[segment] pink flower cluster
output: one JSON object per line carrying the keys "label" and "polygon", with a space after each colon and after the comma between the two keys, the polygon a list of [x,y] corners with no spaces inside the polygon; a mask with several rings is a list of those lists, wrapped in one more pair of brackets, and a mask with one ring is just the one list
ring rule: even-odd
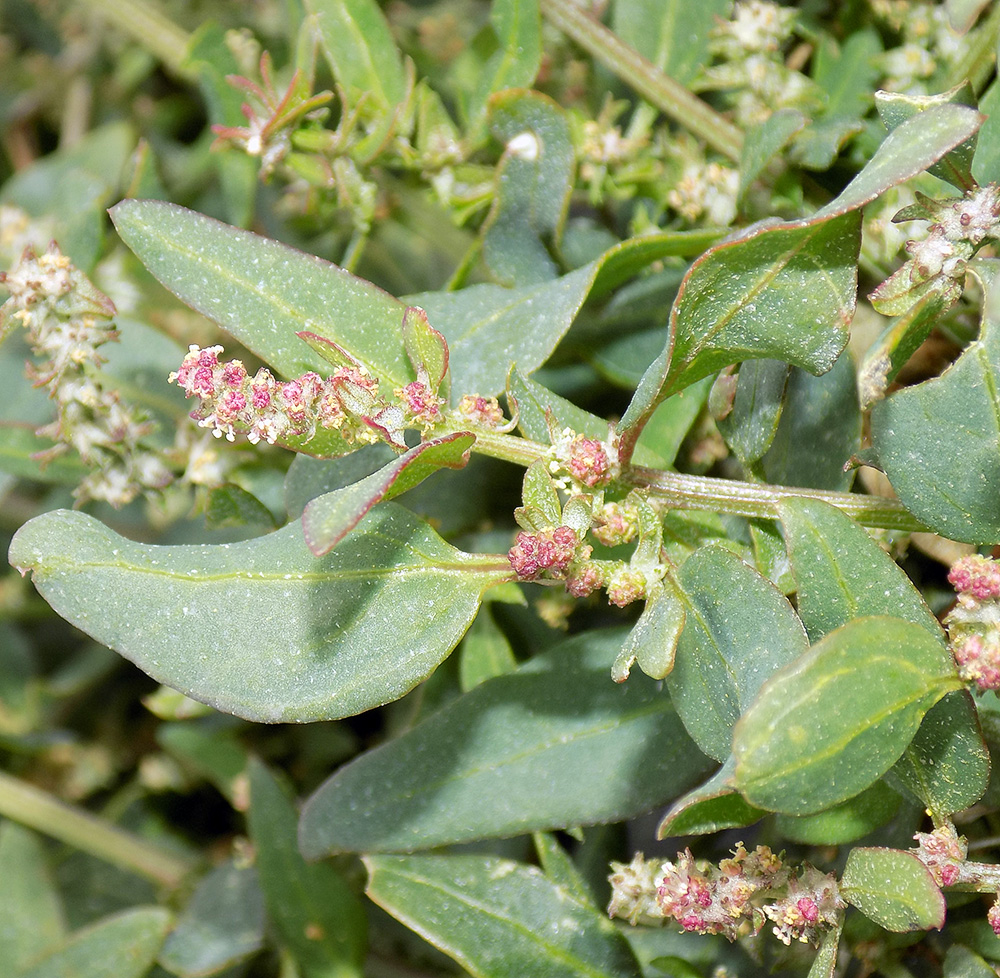
{"label": "pink flower cluster", "polygon": [[951,567],[948,576],[949,583],[959,592],[959,599],[969,603],[970,598],[978,602],[1000,599],[1000,563],[975,553],[961,558]]}
{"label": "pink flower cluster", "polygon": [[[203,404],[191,414],[202,427],[211,428],[214,435],[233,442],[235,431],[244,431],[252,445],[262,440],[272,444],[293,437],[310,437],[320,428],[338,431],[349,442],[370,443],[383,439],[400,448],[405,448],[402,431],[408,419],[403,409],[380,398],[378,380],[369,376],[361,366],[339,367],[326,379],[311,371],[289,382],[280,382],[264,367],[251,378],[240,360],[220,362],[221,345],[204,349],[192,344],[178,371],[170,374],[169,380],[181,386],[188,396],[198,396]],[[421,398],[422,411],[430,411],[430,399]],[[410,392],[415,403],[418,398],[416,392]]]}
{"label": "pink flower cluster", "polygon": [[837,925],[845,908],[835,878],[805,863],[796,873],[766,846],[759,846],[751,853],[739,842],[731,857],[715,865],[696,862],[689,849],[678,854],[676,862],[649,864],[639,855],[627,866],[613,863],[612,898],[608,914],[631,920],[674,919],[686,931],[704,934],[720,934],[732,941],[747,935],[756,935],[770,920],[775,936],[787,945],[794,941],[818,945],[825,931]]}
{"label": "pink flower cluster", "polygon": [[551,579],[560,579],[577,556],[580,545],[580,540],[575,530],[567,526],[561,526],[554,529],[544,530],[538,533],[519,532],[514,545],[508,552],[508,559],[519,580],[534,581],[547,573]]}
{"label": "pink flower cluster", "polygon": [[962,680],[975,685],[977,691],[1000,690],[1000,563],[975,553],[959,559],[951,568],[948,578],[958,592],[958,602],[945,620],[949,633],[950,647]]}
{"label": "pink flower cluster", "polygon": [[987,913],[987,919],[995,934],[1000,937],[1000,875],[996,864],[967,860],[968,848],[965,837],[959,836],[954,826],[950,822],[946,822],[929,833],[917,833],[914,837],[918,845],[910,850],[929,870],[936,884],[941,887],[960,885],[972,889],[997,891],[996,900]]}
{"label": "pink flower cluster", "polygon": [[638,512],[634,506],[616,502],[608,502],[595,511],[595,522],[591,532],[597,540],[605,546],[612,547],[630,542],[638,535],[639,525]]}

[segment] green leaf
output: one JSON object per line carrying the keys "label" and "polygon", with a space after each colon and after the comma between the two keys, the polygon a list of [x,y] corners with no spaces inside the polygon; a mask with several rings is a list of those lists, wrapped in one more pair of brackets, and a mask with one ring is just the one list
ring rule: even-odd
{"label": "green leaf", "polygon": [[890,383],[934,328],[941,314],[948,306],[948,300],[939,292],[930,291],[923,295],[900,315],[893,318],[873,344],[867,350],[858,373],[859,402],[863,410],[883,398]]}
{"label": "green leaf", "polygon": [[[220,24],[209,21],[202,24],[193,34],[186,53],[185,65],[197,75],[199,87],[206,106],[210,123],[230,127],[246,126],[247,121],[241,110],[245,93],[227,81],[227,77],[241,74],[239,63],[226,42],[226,31]],[[233,147],[213,154],[211,158],[218,168],[228,219],[237,226],[246,227],[252,221],[258,177],[258,161],[248,154]]]}
{"label": "green leaf", "polygon": [[797,368],[791,371],[785,393],[784,408],[773,440],[762,460],[762,469],[767,481],[775,484],[844,491],[849,489],[854,477],[854,471],[845,472],[844,465],[861,447],[862,418],[858,403],[854,362],[848,354],[840,358],[830,371],[817,378]]}
{"label": "green leaf", "polygon": [[521,978],[538,975],[547,978],[639,978],[641,971],[624,937],[605,916],[567,890],[549,881],[537,868],[490,856],[379,856],[363,858],[370,875],[367,893],[373,901],[445,953],[476,978]]}
{"label": "green leaf", "polygon": [[892,771],[919,799],[938,823],[971,806],[981,798],[989,785],[991,764],[989,751],[980,728],[976,709],[968,690],[959,690],[944,697],[926,714],[916,735]]}
{"label": "green leaf", "polygon": [[847,901],[884,929],[894,932],[934,929],[940,929],[945,922],[945,900],[927,867],[912,853],[883,848],[855,848],[850,852],[841,883],[841,893]]}
{"label": "green leaf", "polygon": [[[762,173],[768,165],[806,125],[808,121],[805,115],[796,109],[784,108],[774,112],[760,125],[752,127],[747,131],[740,159],[740,180],[737,199],[742,199],[752,184]],[[701,4],[687,4],[693,8],[701,8]]]}
{"label": "green leaf", "polygon": [[656,838],[694,834],[706,834],[750,825],[762,818],[766,812],[751,805],[732,786],[735,763],[731,755],[725,763],[708,781],[689,792],[674,803],[659,824]]}
{"label": "green leaf", "polygon": [[406,492],[443,467],[458,469],[466,465],[476,436],[463,432],[458,432],[423,442],[364,479],[338,490],[314,498],[306,506],[302,516],[302,523],[308,547],[317,556],[323,556],[339,544],[369,511],[380,501],[391,499]]}
{"label": "green leaf", "polygon": [[18,974],[15,978],[142,978],[154,962],[171,922],[171,913],[159,907],[138,907],[100,921],[74,934],[60,947]]}
{"label": "green leaf", "polygon": [[434,328],[444,335],[449,344],[453,395],[474,394],[489,396],[503,391],[512,363],[528,375],[545,362],[565,334],[590,291],[599,265],[592,263],[563,276],[546,282],[513,288],[487,284],[474,285],[456,292],[424,293],[407,297],[406,303],[424,308]]}
{"label": "green leaf", "polygon": [[306,8],[316,21],[321,45],[337,81],[349,94],[355,103],[362,95],[381,110],[393,109],[405,98],[407,87],[406,74],[388,22],[375,0],[305,0]]}
{"label": "green leaf", "polygon": [[688,602],[686,626],[681,636],[674,667],[668,679],[671,696],[688,732],[705,753],[722,762],[730,755],[733,726],[754,699],[762,684],[777,670],[801,656],[807,649],[806,633],[785,597],[769,582],[727,549],[709,545],[698,550],[680,568],[677,580]]}
{"label": "green leaf", "polygon": [[625,457],[647,418],[662,399],[729,364],[752,359],[779,359],[819,374],[831,368],[846,343],[856,300],[856,265],[859,245],[860,217],[848,213],[829,219],[755,225],[711,248],[691,266],[671,310],[666,349],[647,371],[621,423]]}
{"label": "green leaf", "polygon": [[338,871],[328,863],[306,864],[297,847],[297,813],[278,781],[260,761],[252,760],[250,766],[250,807],[248,817],[250,836],[257,854],[255,863],[271,923],[277,931],[280,943],[290,950],[305,978],[348,978],[360,975],[366,948],[366,919],[361,902]]}
{"label": "green leaf", "polygon": [[784,406],[784,394],[789,372],[789,366],[781,360],[749,360],[740,366],[733,399],[725,416],[717,417],[717,426],[724,439],[745,467],[757,462],[767,451],[773,441]]}
{"label": "green leaf", "polygon": [[34,833],[12,822],[0,822],[0,877],[3,881],[3,894],[0,900],[0,974],[15,975],[35,960],[49,953],[64,940],[65,924],[60,896],[52,880],[40,840]]}
{"label": "green leaf", "polygon": [[161,965],[179,978],[200,978],[204,975],[212,975],[254,954],[263,947],[266,916],[256,868],[239,868],[230,860],[211,870],[202,878],[166,941],[158,960]]}
{"label": "green leaf", "polygon": [[856,795],[891,768],[912,739],[924,714],[946,693],[959,687],[953,663],[942,641],[917,624],[890,617],[858,618],[828,634],[803,656],[770,678],[735,728],[733,750],[737,762],[736,785],[751,804],[774,811],[800,816],[821,811]]}
{"label": "green leaf", "polygon": [[120,236],[159,281],[185,302],[223,326],[234,337],[285,376],[294,377],[309,369],[327,374],[328,363],[294,334],[301,331],[314,333],[346,350],[375,376],[399,387],[413,379],[400,328],[406,306],[371,284],[331,264],[280,243],[222,223],[181,207],[164,202],[125,200],[110,210]]}
{"label": "green leaf", "polygon": [[835,978],[840,940],[844,924],[840,922],[834,929],[826,932],[808,973],[807,978]]}
{"label": "green leaf", "polygon": [[1000,79],[995,79],[980,100],[979,107],[986,118],[978,134],[977,147],[972,166],[973,176],[980,185],[1000,181]]}
{"label": "green leaf", "polygon": [[678,642],[684,626],[686,616],[684,602],[676,587],[668,578],[650,589],[643,612],[629,634],[612,667],[612,677],[617,683],[628,679],[630,667],[636,662],[647,676],[657,680],[665,678],[673,669]]}
{"label": "green leaf", "polygon": [[[934,95],[917,95],[895,92],[878,91],[875,96],[876,107],[883,123],[890,132],[908,120],[920,117],[929,110],[942,105],[956,104],[975,107],[975,96],[970,85],[967,81],[946,92]],[[970,170],[976,147],[976,138],[974,134],[951,150],[937,162],[928,168],[928,172],[950,183],[962,191],[967,191],[977,185]]]}
{"label": "green leaf", "polygon": [[462,692],[467,692],[489,679],[512,672],[518,665],[508,640],[486,608],[476,618],[463,640],[459,650],[459,679]]}
{"label": "green leaf", "polygon": [[883,50],[879,33],[873,28],[869,27],[852,32],[840,46],[828,32],[821,33],[813,58],[812,79],[825,91],[826,101],[823,107],[823,115],[827,118],[845,117],[851,119],[860,119],[866,115],[872,104],[872,92],[877,86],[880,74],[877,59]]}
{"label": "green leaf", "polygon": [[862,207],[889,189],[930,167],[953,149],[974,135],[985,118],[974,109],[958,104],[942,104],[930,108],[893,129],[867,164],[838,197],[815,213],[814,219],[822,219]]}
{"label": "green leaf", "polygon": [[540,93],[513,90],[496,94],[489,102],[489,124],[494,137],[507,147],[496,170],[493,206],[483,226],[483,256],[494,278],[506,286],[540,284],[556,277],[559,271],[548,250],[558,244],[573,184],[575,156],[567,115],[555,102]]}
{"label": "green leaf", "polygon": [[212,783],[231,804],[236,805],[239,797],[245,794],[246,772],[248,761],[248,752],[231,730],[221,729],[213,722],[218,716],[203,724],[188,721],[170,722],[159,725],[156,730],[156,742],[170,755],[179,761],[184,770]]}
{"label": "green leaf", "polygon": [[[661,403],[644,427],[632,459],[638,464],[652,464],[663,469],[672,467],[683,443],[705,405],[712,382],[712,378],[705,378]],[[642,462],[647,457],[650,462]]]}
{"label": "green leaf", "polygon": [[796,498],[782,501],[779,509],[798,589],[798,612],[812,641],[817,641],[828,633],[858,617],[884,615],[902,619],[918,624],[941,643],[944,637],[940,626],[918,591],[903,571],[861,526],[833,506],[820,500]]}
{"label": "green leaf", "polygon": [[691,744],[670,704],[654,682],[639,674],[620,687],[610,682],[607,673],[623,637],[618,630],[592,633],[563,643],[510,673],[485,681],[405,733],[343,767],[309,799],[303,813],[300,838],[304,854],[311,859],[336,851],[404,851],[481,838],[625,819],[672,798],[705,773],[708,763]]}
{"label": "green leaf", "polygon": [[[872,412],[872,437],[879,461],[904,505],[933,530],[955,540],[980,544],[1000,542],[1000,511],[995,505],[1000,489],[1000,288],[995,279],[986,289],[980,335],[941,376],[898,392],[875,405]],[[984,259],[977,266],[988,284],[997,260],[986,266]]]}
{"label": "green leaf", "polygon": [[708,58],[708,48],[710,33],[720,19],[729,15],[729,0],[710,0],[693,4],[688,0],[618,0],[613,6],[612,28],[623,41],[670,77],[681,83],[690,82]]}
{"label": "green leaf", "polygon": [[954,944],[947,950],[943,967],[943,978],[989,978],[997,973],[984,958],[962,945]]}
{"label": "green leaf", "polygon": [[127,657],[158,680],[221,710],[265,722],[331,719],[354,714],[398,698],[427,676],[446,657],[472,621],[484,590],[512,577],[506,558],[462,554],[443,542],[429,527],[390,503],[367,515],[348,541],[322,559],[311,554],[296,523],[256,540],[213,546],[152,546],[132,543],[80,512],[54,511],[36,518],[18,530],[9,555],[15,566],[32,571],[35,586],[62,616]]}
{"label": "green leaf", "polygon": [[506,89],[531,87],[539,70],[542,58],[542,38],[541,17],[538,0],[493,0],[490,11],[490,19],[497,43],[497,49],[478,73],[476,88],[466,108],[471,130],[475,131],[486,113],[490,96]]}
{"label": "green leaf", "polygon": [[826,810],[811,815],[799,816],[777,815],[774,822],[783,837],[795,842],[811,845],[841,845],[866,836],[888,822],[896,813],[900,805],[900,795],[880,779],[856,796]]}
{"label": "green leaf", "polygon": [[277,527],[274,517],[264,504],[255,496],[241,487],[232,483],[228,483],[212,488],[209,493],[205,516],[207,526],[213,529],[225,527],[240,527],[253,525],[269,531]]}

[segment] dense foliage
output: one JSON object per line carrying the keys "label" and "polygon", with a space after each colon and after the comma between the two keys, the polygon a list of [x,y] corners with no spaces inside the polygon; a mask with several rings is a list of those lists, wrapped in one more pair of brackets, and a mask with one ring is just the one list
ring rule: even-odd
{"label": "dense foliage", "polygon": [[0,25],[0,518],[12,565],[0,584],[0,974],[14,978],[473,975],[494,978],[880,974],[990,977],[1000,961],[1000,792],[990,754],[1000,747],[1000,391],[1000,83],[996,78],[1000,7],[984,3],[616,0],[600,11],[565,0],[295,0],[242,4],[14,0]]}

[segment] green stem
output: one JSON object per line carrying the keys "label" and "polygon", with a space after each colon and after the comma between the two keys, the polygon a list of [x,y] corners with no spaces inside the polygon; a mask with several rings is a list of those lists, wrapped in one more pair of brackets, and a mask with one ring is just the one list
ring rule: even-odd
{"label": "green stem", "polygon": [[194,862],[160,845],[151,842],[111,824],[80,808],[61,802],[46,792],[0,771],[0,815],[11,819],[115,865],[138,874],[168,889],[174,889],[194,867]]}
{"label": "green stem", "polygon": [[104,17],[109,24],[127,33],[161,61],[172,73],[189,82],[197,82],[197,74],[185,63],[190,42],[190,35],[171,20],[149,0],[84,0],[90,7]]}
{"label": "green stem", "polygon": [[636,466],[632,466],[623,475],[623,481],[632,486],[649,490],[652,499],[658,499],[671,508],[704,510],[753,518],[775,518],[779,516],[778,505],[781,500],[796,497],[816,499],[832,504],[865,526],[912,532],[927,532],[928,528],[919,522],[898,501],[882,497],[794,487],[756,484],[706,477],[693,476]]}
{"label": "green stem", "polygon": [[[816,499],[832,504],[865,526],[908,532],[929,532],[928,528],[920,522],[896,500],[863,494],[754,483],[691,475],[639,466],[628,466],[622,474],[621,482],[630,487],[647,490],[650,498],[672,509],[691,509],[756,518],[779,518],[778,504],[782,500],[797,497]],[[550,457],[551,449],[546,445],[508,434],[477,430],[474,451],[526,467],[540,459]]]}
{"label": "green stem", "polygon": [[705,102],[644,58],[611,31],[592,17],[574,0],[541,0],[541,10],[544,17],[661,111],[702,139],[709,145],[733,161],[739,162],[743,143],[743,132]]}

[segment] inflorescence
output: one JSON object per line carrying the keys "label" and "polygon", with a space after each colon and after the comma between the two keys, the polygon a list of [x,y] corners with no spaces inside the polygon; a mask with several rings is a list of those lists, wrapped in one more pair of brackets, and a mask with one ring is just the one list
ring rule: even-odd
{"label": "inflorescence", "polygon": [[963,681],[973,684],[978,693],[1000,690],[1000,563],[989,558],[974,554],[959,559],[951,568],[948,578],[958,593],[958,602],[945,620],[949,632],[950,646]]}
{"label": "inflorescence", "polygon": [[78,501],[103,500],[117,507],[126,504],[145,491],[163,489],[174,477],[157,450],[145,443],[153,426],[140,410],[132,408],[101,380],[100,369],[105,360],[98,348],[119,338],[113,320],[115,306],[52,242],[42,255],[27,247],[15,267],[0,276],[0,282],[10,295],[0,309],[0,338],[16,324],[26,327],[33,351],[42,361],[28,370],[36,385],[45,388],[58,407],[56,421],[37,430],[37,435],[55,440],[54,447],[38,456],[43,463],[74,448],[92,470],[74,492]]}
{"label": "inflorescence", "polygon": [[731,858],[724,859],[717,865],[695,859],[689,850],[679,853],[675,862],[651,860],[638,853],[630,864],[612,863],[612,897],[608,908],[609,916],[627,919],[631,923],[661,923],[672,919],[688,932],[722,935],[731,940],[756,935],[770,922],[775,936],[788,946],[795,941],[817,946],[826,932],[839,925],[845,907],[835,876],[824,874],[808,864],[793,869],[766,846],[759,846],[751,852],[738,842]]}

